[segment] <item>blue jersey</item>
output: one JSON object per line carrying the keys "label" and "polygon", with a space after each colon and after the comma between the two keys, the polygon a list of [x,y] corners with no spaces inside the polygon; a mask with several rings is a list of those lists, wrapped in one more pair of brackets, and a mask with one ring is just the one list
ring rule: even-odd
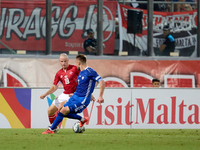
{"label": "blue jersey", "polygon": [[77,80],[77,85],[76,90],[74,94],[80,97],[85,97],[87,100],[87,97],[90,97],[93,92],[95,87],[95,83],[98,82],[100,82],[102,80],[101,76],[98,75],[96,71],[89,67],[87,67],[87,68],[80,72],[78,77]]}

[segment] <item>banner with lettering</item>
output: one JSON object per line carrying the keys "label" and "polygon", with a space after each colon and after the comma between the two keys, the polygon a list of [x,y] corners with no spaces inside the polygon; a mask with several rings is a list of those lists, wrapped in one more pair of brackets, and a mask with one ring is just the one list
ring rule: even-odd
{"label": "banner with lettering", "polygon": [[[85,125],[86,133],[88,128],[106,128],[111,129],[115,128],[126,129],[199,129],[200,120],[199,117],[200,108],[199,107],[200,103],[199,98],[200,89],[169,89],[157,88],[159,89],[151,88],[120,89],[112,88],[107,88],[104,92],[104,98],[105,102],[100,105],[98,102],[91,102],[87,108],[79,115],[91,118]],[[47,91],[49,89],[43,89],[32,89],[31,114],[31,128],[46,128],[49,124],[49,122],[46,110],[47,110],[49,106],[48,102],[52,100],[52,96],[48,96],[42,100],[39,99],[40,95]],[[65,118],[62,122],[61,128],[71,128],[77,120]],[[97,98],[99,94],[99,89],[95,89],[93,95]],[[62,93],[61,88],[55,92],[56,97],[57,96]],[[0,126],[1,129],[1,123]]]}
{"label": "banner with lettering", "polygon": [[[12,49],[16,50],[37,51],[45,51],[46,24],[46,5],[45,1],[40,2],[38,1],[1,1],[0,20],[0,40],[5,44]],[[86,30],[92,28],[95,32],[95,37],[97,37],[97,7],[96,2],[78,1],[53,1],[52,4],[52,52],[71,51],[75,51],[84,52],[83,46],[83,42],[87,39],[87,35]],[[115,30],[115,21],[117,2],[104,2],[103,17],[103,25],[104,39],[103,41],[105,45],[104,54],[114,54]],[[3,48],[3,45],[0,45],[0,48]]]}
{"label": "banner with lettering", "polygon": [[[197,55],[197,11],[177,12],[162,12],[154,11],[153,20],[153,55],[157,56],[161,56],[161,54],[159,50],[160,45],[165,41],[165,37],[163,35],[163,28],[164,24],[169,23],[171,27],[171,33],[172,35],[175,39],[175,52],[179,54],[179,56],[183,56],[196,57]],[[127,31],[127,24],[128,10],[131,9],[135,9],[132,7],[120,4],[118,4],[119,18],[119,22],[120,44],[120,51],[131,51],[133,55],[147,55],[147,28],[148,24],[147,19],[147,10],[142,10],[143,12],[143,18],[142,20],[143,30],[142,34],[136,34],[135,40],[135,44],[134,41],[134,34],[128,34]]]}

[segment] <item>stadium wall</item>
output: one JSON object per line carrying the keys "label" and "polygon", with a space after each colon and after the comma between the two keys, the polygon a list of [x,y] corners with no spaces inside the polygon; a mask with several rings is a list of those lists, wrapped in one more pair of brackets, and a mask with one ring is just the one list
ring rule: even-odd
{"label": "stadium wall", "polygon": [[[87,62],[90,67],[97,71],[99,75],[103,77],[106,82],[106,87],[146,87],[152,87],[151,81],[154,77],[160,79],[162,87],[170,87],[177,88],[181,87],[188,88],[196,88],[200,87],[200,72],[199,68],[200,64],[200,59],[192,59],[194,60],[180,58],[180,59],[175,58],[165,59],[159,59],[159,57],[152,58],[141,60],[134,57],[119,57],[116,59],[109,57],[103,57],[108,59],[102,59],[102,57],[91,57],[87,56],[88,60]],[[54,56],[54,58],[49,58],[49,56],[43,56],[44,58],[38,56],[38,58],[1,58],[0,62],[0,81],[1,87],[34,87],[36,88],[51,87],[56,73],[61,67],[58,60],[58,56]],[[70,58],[69,63],[75,65],[75,56],[72,58]]]}
{"label": "stadium wall", "polygon": [[[90,121],[86,124],[86,128],[104,128],[109,129],[111,128],[136,129],[199,129],[199,104],[200,106],[199,95],[200,89],[196,88],[172,88],[174,89],[162,88],[155,89],[153,88],[106,88],[104,95],[105,102],[101,105],[96,102],[91,102],[87,109],[83,111],[81,115],[90,117]],[[40,95],[47,91],[47,88],[0,88],[0,128],[46,128],[49,124],[47,114],[47,109],[52,102],[63,90],[59,89],[53,94],[50,95],[43,100],[39,99]],[[65,118],[62,123],[61,128],[71,128],[75,121],[70,119]],[[94,96],[98,98],[99,89],[97,87],[94,92]]]}

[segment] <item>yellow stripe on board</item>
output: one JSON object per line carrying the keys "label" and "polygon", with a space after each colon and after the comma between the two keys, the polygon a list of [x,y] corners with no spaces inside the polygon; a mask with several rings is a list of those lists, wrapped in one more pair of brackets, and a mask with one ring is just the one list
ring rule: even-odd
{"label": "yellow stripe on board", "polygon": [[67,118],[63,118],[62,125],[63,129],[65,127],[67,120]]}
{"label": "yellow stripe on board", "polygon": [[5,99],[1,93],[0,94],[0,113],[2,113],[7,119],[10,124],[11,128],[25,128],[16,115],[10,107]]}

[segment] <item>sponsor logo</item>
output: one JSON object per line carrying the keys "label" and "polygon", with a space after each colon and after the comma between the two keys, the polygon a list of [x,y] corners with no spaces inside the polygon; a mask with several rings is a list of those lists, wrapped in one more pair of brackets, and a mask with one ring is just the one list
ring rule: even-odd
{"label": "sponsor logo", "polygon": [[[153,98],[149,98],[149,100],[147,101],[141,98],[136,98],[131,101],[128,101],[126,105],[122,105],[119,103],[122,103],[122,98],[119,97],[117,100],[118,106],[117,104],[102,106],[104,105],[100,105],[96,106],[96,110],[97,114],[96,125],[108,125],[106,126],[115,125],[121,125],[142,124],[183,124],[181,125],[188,124],[200,124],[199,119],[199,108],[198,104],[185,104],[189,102],[185,100],[176,100],[179,99],[175,96],[173,97],[169,97],[169,101],[171,101],[171,103],[166,103],[162,102],[156,103],[157,99]],[[84,117],[85,116],[89,116],[87,107],[83,112]],[[91,108],[91,112],[92,114],[92,110]],[[117,114],[116,118],[115,114]],[[91,113],[90,116],[92,115]]]}

